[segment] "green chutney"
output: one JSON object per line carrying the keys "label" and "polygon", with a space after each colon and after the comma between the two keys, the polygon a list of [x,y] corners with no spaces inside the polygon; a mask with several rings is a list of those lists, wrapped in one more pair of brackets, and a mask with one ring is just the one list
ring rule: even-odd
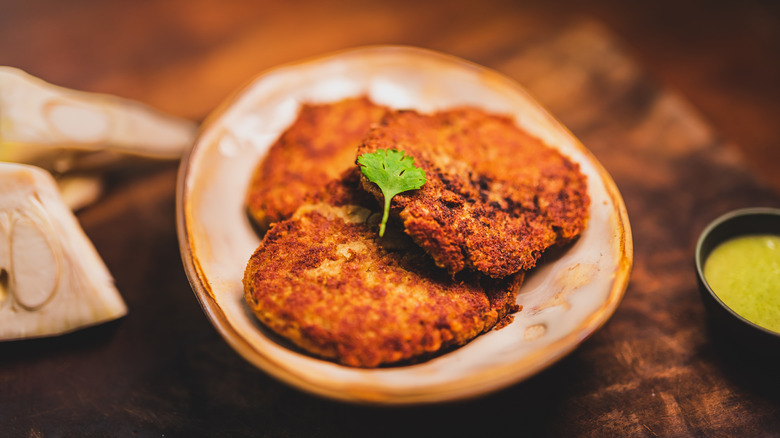
{"label": "green chutney", "polygon": [[780,333],[780,235],[747,235],[728,240],[718,245],[710,254],[705,262],[704,276],[712,291],[732,310],[744,318],[762,327]]}

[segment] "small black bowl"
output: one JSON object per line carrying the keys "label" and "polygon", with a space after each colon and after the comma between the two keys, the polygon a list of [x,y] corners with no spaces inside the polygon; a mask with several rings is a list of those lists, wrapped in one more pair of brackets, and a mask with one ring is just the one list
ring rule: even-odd
{"label": "small black bowl", "polygon": [[706,260],[717,245],[729,239],[739,236],[753,234],[773,234],[780,235],[780,209],[756,207],[732,211],[719,217],[709,224],[701,234],[696,247],[695,259],[699,288],[703,301],[711,317],[712,326],[718,334],[729,339],[738,345],[771,357],[780,357],[780,333],[762,327],[746,319],[727,306],[712,290],[704,277],[703,269]]}

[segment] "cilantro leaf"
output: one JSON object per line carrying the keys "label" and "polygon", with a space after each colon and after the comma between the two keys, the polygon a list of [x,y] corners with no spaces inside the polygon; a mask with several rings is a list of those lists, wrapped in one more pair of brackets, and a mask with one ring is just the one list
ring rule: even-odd
{"label": "cilantro leaf", "polygon": [[357,160],[364,175],[371,181],[378,185],[384,195],[384,211],[379,234],[383,236],[388,218],[391,200],[395,195],[409,190],[418,189],[427,181],[424,170],[414,166],[414,158],[394,149],[379,149],[375,152],[361,155]]}

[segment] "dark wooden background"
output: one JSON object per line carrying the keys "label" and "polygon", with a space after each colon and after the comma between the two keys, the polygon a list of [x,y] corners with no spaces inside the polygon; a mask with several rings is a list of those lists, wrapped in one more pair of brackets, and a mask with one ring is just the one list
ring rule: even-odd
{"label": "dark wooden background", "polygon": [[729,209],[757,205],[780,206],[780,171],[780,3],[769,1],[688,1],[504,2],[495,0],[434,2],[286,1],[140,0],[132,2],[85,0],[0,1],[0,65],[16,66],[57,85],[133,98],[176,115],[200,121],[234,89],[269,66],[343,48],[379,43],[411,44],[454,54],[501,71],[526,86],[589,147],[614,177],[624,197],[634,233],[635,265],[627,295],[612,319],[572,354],[528,381],[478,399],[440,405],[399,408],[356,406],[317,398],[280,384],[238,357],[217,334],[200,309],[181,267],[174,220],[176,162],[109,172],[109,190],[99,202],[78,212],[79,220],[105,260],[129,306],[129,316],[117,322],[57,338],[0,344],[0,436],[398,436],[415,435],[486,436],[500,434],[539,436],[776,436],[780,435],[780,381],[777,363],[742,350],[711,332],[696,286],[692,252],[698,234],[708,222]]}

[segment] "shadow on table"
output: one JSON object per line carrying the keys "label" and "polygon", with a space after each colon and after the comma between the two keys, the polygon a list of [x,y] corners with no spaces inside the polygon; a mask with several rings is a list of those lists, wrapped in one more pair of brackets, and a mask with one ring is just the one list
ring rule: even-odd
{"label": "shadow on table", "polygon": [[780,351],[744,341],[731,335],[720,326],[710,321],[708,328],[709,334],[712,340],[711,345],[714,360],[720,367],[725,377],[736,386],[744,390],[780,404]]}
{"label": "shadow on table", "polygon": [[85,351],[97,348],[110,342],[115,335],[122,322],[122,318],[116,320],[85,328],[69,333],[55,336],[23,339],[0,342],[0,364],[13,362],[28,363],[37,359],[51,360],[62,355],[77,355]]}

